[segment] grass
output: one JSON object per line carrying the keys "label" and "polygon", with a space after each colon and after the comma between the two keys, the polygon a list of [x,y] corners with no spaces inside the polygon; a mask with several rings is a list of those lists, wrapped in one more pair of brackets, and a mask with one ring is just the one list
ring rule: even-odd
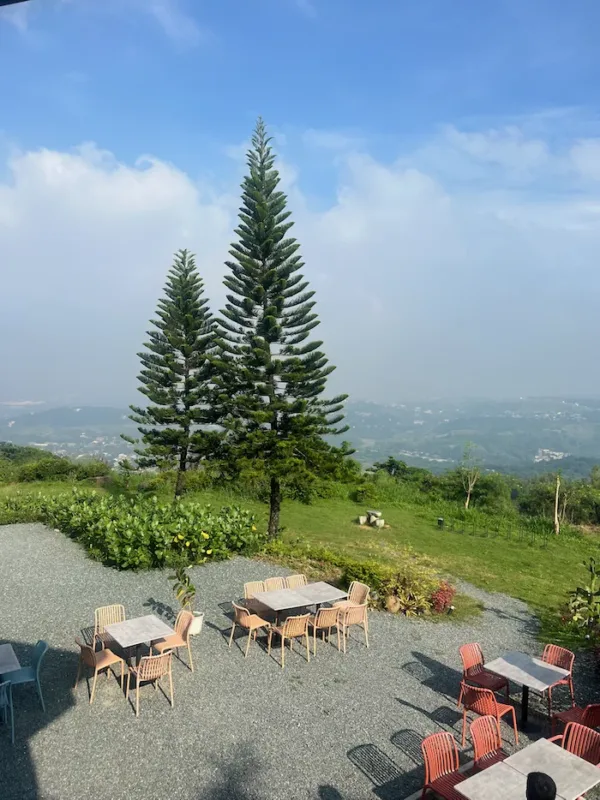
{"label": "grass", "polygon": [[[354,558],[371,559],[391,564],[402,558],[406,546],[429,557],[435,566],[446,575],[464,579],[487,591],[504,593],[523,601],[538,615],[542,624],[541,636],[567,642],[569,638],[559,624],[560,612],[569,594],[586,577],[583,562],[591,556],[600,557],[599,539],[589,536],[550,539],[546,549],[537,544],[522,543],[438,530],[436,523],[437,514],[420,508],[391,506],[383,508],[385,518],[390,527],[385,529],[362,529],[354,521],[364,506],[342,499],[327,499],[306,505],[293,501],[285,501],[282,510],[283,539],[289,541],[300,539],[305,543],[341,551]],[[188,495],[193,499],[219,506],[236,503],[254,512],[262,523],[266,524],[267,506],[256,501],[237,498],[228,492],[209,490]],[[69,485],[62,482],[0,487],[0,495],[16,491],[55,493],[63,490]],[[476,601],[462,595],[456,602],[455,620],[479,612]]]}

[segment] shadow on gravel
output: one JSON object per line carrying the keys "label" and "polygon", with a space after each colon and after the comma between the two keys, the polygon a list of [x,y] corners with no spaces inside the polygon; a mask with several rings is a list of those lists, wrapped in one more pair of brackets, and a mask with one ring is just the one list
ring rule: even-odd
{"label": "shadow on gravel", "polygon": [[414,651],[412,653],[415,660],[402,665],[402,670],[421,683],[436,692],[445,694],[451,698],[458,697],[459,688],[462,677],[462,673],[420,652]]}
{"label": "shadow on gravel", "polygon": [[318,788],[318,796],[320,800],[344,800],[343,795],[334,787],[330,785],[323,785]]}
{"label": "shadow on gravel", "polygon": [[219,777],[215,785],[207,790],[205,789],[197,796],[197,800],[253,800],[258,796],[252,789],[252,785],[255,781],[260,767],[258,758],[254,748],[249,744],[239,746],[234,760],[218,764]]}
{"label": "shadow on gravel", "polygon": [[446,706],[439,706],[431,712],[426,711],[420,707],[413,704],[397,696],[396,701],[401,705],[412,710],[416,711],[426,717],[443,730],[454,729],[457,724],[462,722],[462,712],[454,708]]}
{"label": "shadow on gravel", "polygon": [[[50,647],[43,660],[40,674],[42,690],[46,706],[46,713],[42,711],[34,683],[15,686],[13,690],[13,702],[15,718],[15,746],[11,745],[9,733],[6,726],[0,724],[0,783],[2,800],[60,800],[47,794],[38,786],[35,767],[30,752],[28,741],[53,722],[75,704],[73,688],[78,662],[78,653]],[[10,641],[21,666],[30,665],[34,644]]]}
{"label": "shadow on gravel", "polygon": [[168,623],[173,623],[177,617],[177,612],[169,605],[152,597],[143,603],[143,606],[152,610],[156,614],[163,618]]}
{"label": "shadow on gravel", "polygon": [[356,767],[374,784],[373,793],[381,800],[395,800],[408,796],[419,789],[422,784],[422,767],[418,767],[409,771],[405,771],[394,762],[390,757],[374,744],[369,743],[355,747],[348,751],[347,756],[351,763]]}

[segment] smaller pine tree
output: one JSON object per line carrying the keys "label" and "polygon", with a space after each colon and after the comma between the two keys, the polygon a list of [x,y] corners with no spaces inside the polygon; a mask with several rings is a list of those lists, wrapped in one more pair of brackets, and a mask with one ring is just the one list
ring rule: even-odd
{"label": "smaller pine tree", "polygon": [[136,446],[138,466],[177,469],[175,496],[181,495],[184,489],[184,478],[188,467],[210,452],[215,442],[216,434],[201,428],[214,422],[209,403],[213,342],[213,320],[203,293],[203,283],[196,269],[193,255],[186,250],[180,250],[175,255],[173,265],[169,271],[163,298],[159,300],[155,320],[150,320],[154,330],[148,331],[149,341],[144,344],[145,351],[138,354],[142,364],[139,390],[147,399],[147,406],[141,407],[132,405],[130,419],[139,426],[140,439],[123,438]]}

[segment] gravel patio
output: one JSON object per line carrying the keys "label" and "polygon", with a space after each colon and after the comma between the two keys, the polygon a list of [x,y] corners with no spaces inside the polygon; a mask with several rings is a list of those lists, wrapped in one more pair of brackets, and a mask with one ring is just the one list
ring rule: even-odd
{"label": "gravel patio", "polygon": [[[94,704],[89,707],[85,681],[73,688],[79,654],[73,638],[92,623],[95,607],[121,601],[130,617],[151,613],[166,615],[175,608],[166,572],[125,573],[109,569],[86,558],[82,548],[61,534],[38,525],[0,526],[0,642],[11,642],[22,664],[27,664],[35,641],[45,638],[50,646],[41,677],[48,712],[43,715],[32,686],[15,688],[16,744],[12,747],[4,727],[0,725],[0,796],[5,800],[78,800],[87,795],[99,800],[172,797],[181,800],[250,800],[256,798],[320,798],[327,800],[406,797],[422,786],[421,737],[443,729],[460,733],[460,715],[455,707],[460,676],[458,646],[469,641],[479,641],[490,658],[512,649],[539,654],[535,621],[522,603],[501,595],[488,595],[471,587],[461,587],[485,602],[485,614],[470,625],[413,621],[373,611],[370,616],[371,649],[367,650],[357,632],[344,657],[335,647],[321,644],[314,660],[307,664],[299,646],[280,669],[278,646],[271,657],[253,642],[246,661],[239,646],[227,647],[229,601],[242,597],[244,582],[286,572],[280,568],[243,558],[193,569],[198,609],[206,612],[204,630],[193,642],[195,673],[174,660],[175,708],[171,709],[163,694],[142,688],[139,720],[124,699],[116,679],[99,680]],[[589,661],[578,655],[574,680],[579,702],[593,700]],[[503,724],[505,748],[511,750],[512,732]]]}

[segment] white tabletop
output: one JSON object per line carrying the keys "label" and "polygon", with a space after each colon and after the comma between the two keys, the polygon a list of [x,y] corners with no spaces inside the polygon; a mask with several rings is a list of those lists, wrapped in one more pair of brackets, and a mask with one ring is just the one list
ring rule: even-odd
{"label": "white tabletop", "polygon": [[509,652],[503,656],[485,664],[485,668],[490,671],[502,676],[519,685],[529,687],[537,691],[542,692],[570,674],[568,671],[549,664],[541,660],[520,652]]}
{"label": "white tabletop", "polygon": [[302,608],[313,603],[302,595],[298,589],[284,589],[265,592],[255,592],[252,598],[274,611],[278,611],[296,608]]}
{"label": "white tabletop", "polygon": [[[470,800],[525,800],[526,794],[526,776],[502,762],[485,769],[475,775],[456,785],[455,790]],[[564,800],[564,798],[558,798],[558,800]]]}
{"label": "white tabletop", "polygon": [[126,648],[157,640],[172,635],[176,632],[153,614],[141,617],[127,620],[122,622],[106,625],[104,629],[121,647]]}
{"label": "white tabletop", "polygon": [[542,772],[552,777],[556,784],[558,794],[568,800],[573,800],[586,792],[600,782],[600,769],[586,761],[568,752],[558,745],[545,739],[541,739],[509,757],[504,763],[524,774],[534,771]]}
{"label": "white tabletop", "polygon": [[21,666],[16,656],[13,648],[11,644],[0,644],[0,674],[11,672],[20,669]]}
{"label": "white tabletop", "polygon": [[296,591],[308,600],[310,604],[319,604],[327,602],[332,602],[347,597],[347,592],[322,581],[308,584],[297,589]]}

